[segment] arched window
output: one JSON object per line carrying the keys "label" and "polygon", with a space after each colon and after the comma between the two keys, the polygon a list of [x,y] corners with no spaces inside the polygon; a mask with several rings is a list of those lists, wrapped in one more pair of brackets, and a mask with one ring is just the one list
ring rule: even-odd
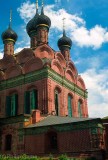
{"label": "arched window", "polygon": [[56,115],[59,115],[59,94],[58,90],[55,90],[55,107]]}
{"label": "arched window", "polygon": [[18,94],[12,94],[8,96],[6,96],[6,116],[8,117],[12,116],[16,116],[18,111]]}
{"label": "arched window", "polygon": [[37,109],[38,109],[38,91],[34,89],[33,89],[29,91],[26,91],[25,94],[25,100],[24,104],[25,106],[24,105],[25,114],[31,114],[31,111]]}
{"label": "arched window", "polygon": [[70,95],[68,95],[68,116],[71,117],[72,117],[72,96]]}
{"label": "arched window", "polygon": [[10,149],[11,151],[12,143],[12,135],[8,134],[10,135],[6,135],[5,140],[5,150],[9,151]]}
{"label": "arched window", "polygon": [[82,101],[80,99],[78,102],[78,117],[82,117]]}

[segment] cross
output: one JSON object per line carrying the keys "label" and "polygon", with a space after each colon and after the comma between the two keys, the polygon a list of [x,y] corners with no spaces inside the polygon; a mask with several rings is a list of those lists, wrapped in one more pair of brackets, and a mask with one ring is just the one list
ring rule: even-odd
{"label": "cross", "polygon": [[42,0],[42,7],[44,4],[44,0]]}
{"label": "cross", "polygon": [[66,18],[61,19],[63,20],[63,30],[65,30],[65,20]]}
{"label": "cross", "polygon": [[12,9],[10,9],[10,21],[9,25],[11,28],[12,18]]}
{"label": "cross", "polygon": [[36,9],[38,9],[38,0],[36,0]]}

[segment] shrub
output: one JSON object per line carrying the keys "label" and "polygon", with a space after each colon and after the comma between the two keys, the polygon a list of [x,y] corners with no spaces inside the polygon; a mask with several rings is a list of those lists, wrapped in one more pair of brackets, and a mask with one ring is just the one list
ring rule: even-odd
{"label": "shrub", "polygon": [[53,155],[51,154],[50,153],[49,158],[48,160],[53,160]]}
{"label": "shrub", "polygon": [[62,155],[57,159],[60,160],[69,160],[69,159],[66,155]]}
{"label": "shrub", "polygon": [[14,157],[7,155],[0,155],[0,160],[39,160],[41,159],[35,156],[31,156],[31,157],[24,154],[25,155],[18,156],[20,157],[14,156]]}

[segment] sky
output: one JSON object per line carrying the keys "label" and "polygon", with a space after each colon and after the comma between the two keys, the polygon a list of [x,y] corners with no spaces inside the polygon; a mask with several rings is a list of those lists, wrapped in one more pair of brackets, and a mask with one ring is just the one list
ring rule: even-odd
{"label": "sky", "polygon": [[[49,44],[54,50],[58,51],[57,43],[58,39],[62,36],[63,24],[63,18],[65,18],[65,28],[67,36],[71,38],[73,43],[71,50],[71,59],[74,63],[79,73],[83,78],[85,82],[88,93],[88,105],[89,117],[104,117],[108,116],[108,0],[50,0],[44,0],[44,6],[45,14],[50,17],[51,21],[51,27],[49,33]],[[9,22],[9,13],[12,8],[12,27],[14,31],[18,34],[18,39],[15,46],[15,53],[19,52],[23,48],[30,48],[30,40],[27,34],[26,29],[26,25],[29,20],[35,15],[36,5],[36,0],[8,0],[8,4],[6,0],[0,0],[0,34],[8,28]],[[3,53],[3,43],[0,38],[0,56],[2,59]],[[39,0],[39,13],[41,8],[41,0]]]}

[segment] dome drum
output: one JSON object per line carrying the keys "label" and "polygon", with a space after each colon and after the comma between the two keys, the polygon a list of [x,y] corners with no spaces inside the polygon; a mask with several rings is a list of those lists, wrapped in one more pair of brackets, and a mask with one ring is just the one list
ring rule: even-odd
{"label": "dome drum", "polygon": [[63,45],[58,48],[61,50],[70,50],[72,48],[68,45]]}
{"label": "dome drum", "polygon": [[34,30],[30,32],[29,35],[31,37],[37,36],[37,34],[36,30]]}

